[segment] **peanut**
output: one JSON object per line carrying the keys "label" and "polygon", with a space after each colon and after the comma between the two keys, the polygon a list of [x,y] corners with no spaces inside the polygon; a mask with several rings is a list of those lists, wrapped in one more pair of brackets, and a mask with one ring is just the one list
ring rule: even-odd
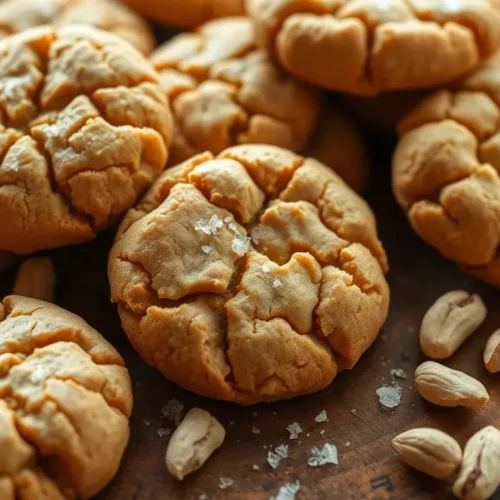
{"label": "peanut", "polygon": [[466,339],[482,324],[486,317],[487,311],[482,299],[477,295],[471,295],[467,292],[458,290],[450,292],[439,298],[426,314],[422,323],[420,335],[421,350],[429,357],[433,359],[446,359],[453,355]]}
{"label": "peanut", "polygon": [[393,439],[392,444],[393,448],[401,459],[410,466],[431,476],[437,479],[446,479],[453,475],[459,467],[462,459],[462,451],[460,446],[456,440],[444,432],[435,429],[427,428],[418,428],[404,432]]}
{"label": "peanut", "polygon": [[194,408],[186,414],[184,419],[174,432],[168,446],[166,454],[166,465],[169,472],[178,480],[183,480],[186,476],[202,467],[215,450],[221,446],[225,437],[225,431],[221,424],[209,413],[199,408]]}
{"label": "peanut", "polygon": [[493,494],[500,484],[500,431],[493,427],[489,426],[476,433],[468,442],[465,448],[461,467],[456,481],[453,490],[456,496],[465,500],[486,500]]}
{"label": "peanut", "polygon": [[49,258],[43,257],[35,257],[26,259],[19,268],[13,290],[13,294],[45,301],[48,302],[53,302],[54,289],[55,285],[55,273],[53,265]]}
{"label": "peanut", "polygon": [[500,372],[500,330],[498,330],[492,334],[487,343],[484,354],[484,362],[488,371],[495,373]]}
{"label": "peanut", "polygon": [[451,369],[438,363],[429,361],[424,363],[417,368],[415,374],[415,384],[416,388],[422,397],[428,401],[436,405],[449,407],[464,406],[474,408],[478,408],[484,406],[489,400],[489,396],[485,387],[478,381],[472,377],[462,372]]}

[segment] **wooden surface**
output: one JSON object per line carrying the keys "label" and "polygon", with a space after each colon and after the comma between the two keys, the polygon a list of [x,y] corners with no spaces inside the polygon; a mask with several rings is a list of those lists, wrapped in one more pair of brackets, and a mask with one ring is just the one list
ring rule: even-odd
{"label": "wooden surface", "polygon": [[[99,496],[98,500],[128,500],[199,499],[204,492],[208,499],[234,499],[265,500],[277,494],[280,484],[300,480],[302,487],[296,499],[325,499],[332,500],[368,499],[381,500],[452,499],[450,484],[434,481],[401,465],[392,453],[389,444],[392,437],[405,429],[425,425],[438,427],[456,436],[461,443],[486,424],[500,424],[499,376],[488,375],[482,363],[482,352],[488,335],[500,326],[499,292],[466,276],[424,244],[413,233],[390,193],[388,164],[390,147],[385,147],[376,163],[377,173],[367,195],[378,217],[381,237],[386,245],[392,269],[389,278],[392,291],[392,305],[389,319],[375,344],[352,371],[342,373],[329,388],[318,394],[282,403],[244,407],[208,400],[183,391],[146,366],[130,346],[121,328],[115,306],[110,303],[106,272],[107,255],[114,231],[109,231],[90,244],[51,252],[57,271],[56,303],[80,315],[114,344],[126,360],[133,381],[135,409],[131,422],[131,440],[120,471],[110,486]],[[487,386],[492,400],[484,410],[441,409],[425,403],[414,391],[412,372],[423,359],[419,351],[418,332],[422,317],[434,300],[443,293],[458,287],[481,294],[489,309],[489,316],[483,327],[462,347],[449,364],[479,378]],[[173,429],[172,423],[162,417],[160,410],[172,397],[181,400],[187,409],[197,405],[210,411],[226,426],[227,437],[223,446],[200,471],[181,484],[172,480],[166,472],[163,459],[169,437],[157,435],[159,429]],[[403,388],[402,404],[394,410],[386,410],[379,405],[375,390],[389,381],[392,368],[403,368],[409,375],[408,379],[399,381]],[[307,465],[310,448],[328,442],[338,446],[340,464],[313,468]],[[266,462],[267,451],[281,444],[289,444],[291,456],[274,472]],[[291,441],[285,426],[297,421],[304,430],[299,440]],[[231,477],[235,482],[233,486],[224,490],[219,489],[219,477]],[[11,272],[1,283],[2,293],[8,293],[13,276]],[[323,410],[327,411],[329,421],[320,425],[313,418]],[[257,436],[252,431],[253,425],[261,431]],[[260,471],[252,470],[254,464],[260,466]]]}

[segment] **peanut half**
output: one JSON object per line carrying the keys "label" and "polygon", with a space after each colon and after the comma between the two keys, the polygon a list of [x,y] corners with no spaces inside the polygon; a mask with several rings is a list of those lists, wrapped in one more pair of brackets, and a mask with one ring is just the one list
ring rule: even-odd
{"label": "peanut half", "polygon": [[448,293],[439,298],[426,314],[421,325],[420,340],[422,351],[429,357],[433,359],[446,359],[453,355],[461,345],[483,322],[487,315],[487,310],[481,298],[477,295],[472,295],[464,291],[457,290]]}
{"label": "peanut half", "polygon": [[498,330],[492,334],[487,343],[484,354],[484,362],[488,371],[492,373],[500,372],[500,330]]}
{"label": "peanut half", "polygon": [[53,298],[55,285],[55,273],[53,265],[50,259],[46,257],[33,257],[25,260],[21,265],[18,271],[13,289],[13,294],[36,299],[48,302],[53,302]]}
{"label": "peanut half", "polygon": [[221,446],[225,437],[225,431],[222,425],[209,413],[204,410],[198,408],[194,408],[186,414],[184,419],[174,432],[168,446],[166,454],[166,465],[169,472],[178,480],[182,480],[189,474],[199,469],[205,463],[215,450]]}
{"label": "peanut half", "polygon": [[500,431],[493,427],[489,426],[476,433],[468,442],[465,448],[461,467],[456,481],[453,490],[456,496],[462,499],[469,500],[487,500],[496,490],[500,484]]}
{"label": "peanut half", "polygon": [[459,467],[462,459],[462,451],[460,446],[456,440],[444,432],[435,429],[427,428],[418,428],[404,432],[393,439],[392,446],[398,455],[406,464],[437,479],[446,479],[453,475]]}
{"label": "peanut half", "polygon": [[430,361],[424,363],[417,368],[415,372],[415,385],[417,390],[423,398],[432,403],[441,406],[449,407],[464,406],[474,408],[478,408],[484,406],[489,400],[489,395],[484,385],[472,377],[462,372],[454,370],[435,362]]}

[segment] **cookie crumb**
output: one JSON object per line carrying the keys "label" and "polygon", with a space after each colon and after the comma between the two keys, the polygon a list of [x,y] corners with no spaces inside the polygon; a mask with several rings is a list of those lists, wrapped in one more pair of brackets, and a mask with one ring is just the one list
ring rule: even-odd
{"label": "cookie crumb", "polygon": [[315,422],[320,423],[322,423],[328,421],[326,410],[322,410],[315,418]]}
{"label": "cookie crumb", "polygon": [[233,239],[232,244],[232,248],[233,252],[234,252],[241,257],[245,256],[248,252],[250,248],[250,245],[251,239],[246,237],[238,236]]}
{"label": "cookie crumb", "polygon": [[252,431],[252,433],[257,435],[260,434],[260,429],[255,426],[253,426]]}
{"label": "cookie crumb", "polygon": [[407,375],[404,369],[400,368],[398,369],[392,369],[391,371],[391,375],[393,378],[406,379],[407,379]]}
{"label": "cookie crumb", "polygon": [[233,485],[234,484],[234,480],[232,478],[228,477],[220,477],[219,480],[219,488],[223,490]]}
{"label": "cookie crumb", "polygon": [[266,263],[262,265],[262,272],[266,274],[268,274],[271,270],[271,268],[269,264]]}
{"label": "cookie crumb", "polygon": [[308,460],[308,465],[312,467],[316,467],[325,465],[330,464],[338,465],[338,455],[336,446],[328,443],[327,443],[322,447],[311,447],[311,454]]}
{"label": "cookie crumb", "polygon": [[288,458],[289,449],[287,445],[280,445],[273,450],[275,451],[269,451],[267,460],[269,465],[274,469],[278,468],[284,459]]}
{"label": "cookie crumb", "polygon": [[258,465],[254,464],[253,463],[252,468],[253,470],[258,471],[260,470],[260,467]]}
{"label": "cookie crumb", "polygon": [[162,437],[170,435],[171,432],[170,429],[166,428],[161,428],[157,430],[157,433],[159,437]]}
{"label": "cookie crumb", "polygon": [[390,386],[384,386],[377,389],[376,394],[378,395],[380,404],[385,407],[391,409],[396,407],[401,404],[402,392],[402,388],[397,384]]}
{"label": "cookie crumb", "polygon": [[201,247],[203,252],[206,254],[210,254],[212,251],[212,247],[207,245],[208,246],[203,246]]}
{"label": "cookie crumb", "polygon": [[273,282],[272,285],[273,288],[277,288],[283,285],[282,284],[282,283],[280,279],[276,277]]}
{"label": "cookie crumb", "polygon": [[161,412],[162,416],[175,423],[176,426],[179,425],[182,420],[184,411],[184,404],[177,399],[173,399],[169,401],[162,407]]}
{"label": "cookie crumb", "polygon": [[299,433],[300,435],[303,431],[299,423],[295,422],[286,427],[286,428],[290,434],[290,439],[293,440],[298,439]]}
{"label": "cookie crumb", "polygon": [[280,487],[277,497],[271,497],[271,500],[295,500],[296,495],[299,491],[301,486],[300,481],[297,481],[293,483],[286,483]]}

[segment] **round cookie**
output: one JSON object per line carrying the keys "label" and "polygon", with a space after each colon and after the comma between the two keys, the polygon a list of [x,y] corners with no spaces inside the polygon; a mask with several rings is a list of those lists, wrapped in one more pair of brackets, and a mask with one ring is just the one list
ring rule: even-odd
{"label": "round cookie", "polygon": [[300,78],[328,89],[361,95],[372,95],[389,90],[429,87],[452,81],[475,67],[479,62],[494,54],[500,47],[500,3],[496,0],[312,0],[247,0],[247,10],[255,22],[260,43],[290,72]]}
{"label": "round cookie", "polygon": [[135,203],[137,198],[163,170],[167,160],[167,151],[172,125],[170,110],[159,84],[158,75],[141,54],[116,36],[85,26],[73,25],[57,29],[35,28],[0,41],[0,216],[3,225],[0,234],[0,249],[23,254],[87,241],[117,220]]}
{"label": "round cookie", "polygon": [[353,189],[357,192],[362,192],[366,186],[369,174],[370,166],[369,154],[361,131],[357,125],[346,112],[341,111],[337,104],[327,100],[324,104],[317,127],[304,151],[304,155],[315,159],[331,168]]}
{"label": "round cookie", "polygon": [[421,237],[448,258],[458,263],[471,274],[500,287],[500,260],[498,252],[500,241],[500,60],[499,55],[477,68],[475,72],[448,90],[441,90],[427,97],[404,118],[399,124],[400,140],[393,158],[393,185],[397,200],[407,213],[412,226]]}
{"label": "round cookie", "polygon": [[47,24],[63,25],[68,24],[86,24],[112,33],[126,40],[144,54],[148,54],[154,49],[155,41],[148,24],[131,10],[117,1],[113,0],[6,0],[0,4],[0,37],[20,32],[27,29]]}
{"label": "round cookie", "polygon": [[35,499],[58,500],[88,499],[98,493],[115,476],[129,438],[129,419],[132,408],[132,395],[130,379],[121,357],[103,337],[79,317],[54,305],[36,300],[16,296],[6,297],[0,307],[0,448],[0,499],[5,500],[28,500]]}
{"label": "round cookie", "polygon": [[387,316],[389,301],[389,289],[383,273],[387,270],[386,254],[377,237],[375,219],[368,205],[329,168],[312,159],[306,159],[274,146],[246,145],[227,149],[216,157],[206,152],[164,172],[137,207],[129,212],[123,221],[110,256],[108,271],[113,301],[117,303],[123,327],[133,345],[145,360],[177,384],[202,395],[247,404],[292,397],[317,391],[329,385],[340,369],[353,367],[375,339]]}
{"label": "round cookie", "polygon": [[160,75],[164,91],[171,103],[174,117],[175,128],[171,149],[170,164],[174,165],[204,151],[209,151],[216,154],[233,145],[249,143],[262,143],[276,145],[297,151],[303,147],[314,129],[320,105],[320,93],[286,74],[272,64],[265,52],[256,48],[253,25],[248,18],[239,17],[213,21],[206,24],[193,33],[179,35],[155,51],[150,60]]}
{"label": "round cookie", "polygon": [[122,0],[127,4],[141,14],[157,21],[168,25],[186,28],[193,28],[213,19],[234,16],[239,16],[244,14],[244,0]]}

